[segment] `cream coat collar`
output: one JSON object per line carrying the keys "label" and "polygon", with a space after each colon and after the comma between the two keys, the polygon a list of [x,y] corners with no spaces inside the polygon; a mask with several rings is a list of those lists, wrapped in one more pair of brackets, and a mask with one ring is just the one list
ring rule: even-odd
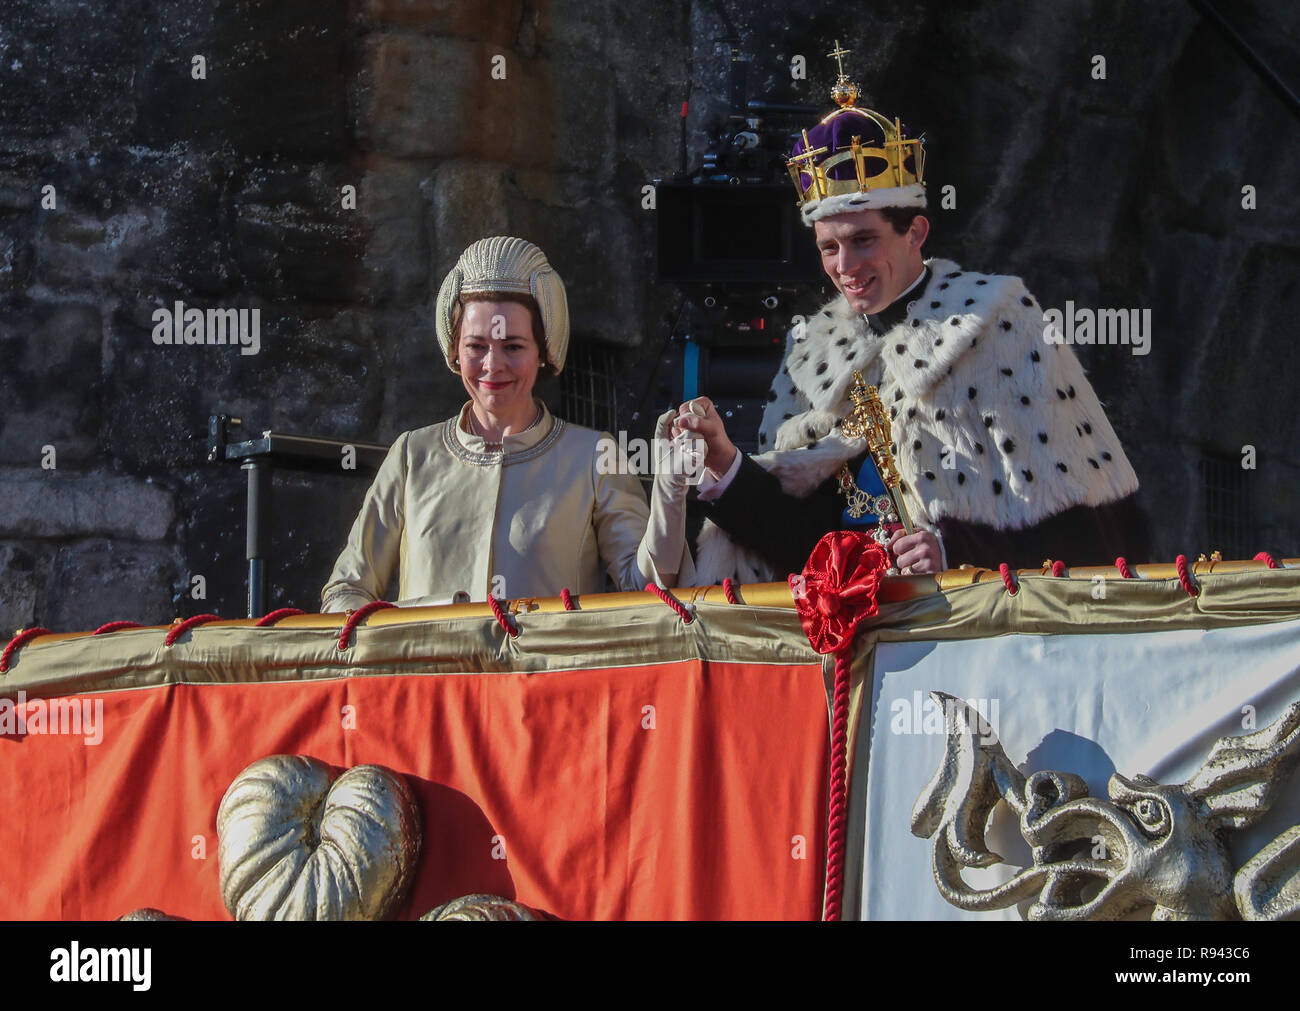
{"label": "cream coat collar", "polygon": [[534,403],[540,408],[541,416],[537,423],[521,432],[505,436],[502,449],[490,448],[483,438],[468,431],[468,414],[472,402],[466,402],[457,416],[444,424],[444,443],[453,454],[466,462],[481,466],[501,464],[506,466],[532,458],[546,451],[559,438],[565,425],[561,419],[556,419],[542,402],[534,397]]}

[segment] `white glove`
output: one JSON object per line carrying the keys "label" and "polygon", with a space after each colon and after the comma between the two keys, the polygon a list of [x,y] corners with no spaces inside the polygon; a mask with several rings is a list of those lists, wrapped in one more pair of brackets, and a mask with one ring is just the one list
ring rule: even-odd
{"label": "white glove", "polygon": [[[637,556],[643,572],[662,585],[675,581],[680,584],[694,578],[694,567],[687,548],[685,529],[687,494],[691,485],[699,479],[704,467],[704,442],[685,431],[674,436],[673,427],[676,411],[670,410],[659,417],[655,429],[654,454],[655,460],[654,479],[650,496],[650,518]],[[647,562],[653,570],[647,573]]]}

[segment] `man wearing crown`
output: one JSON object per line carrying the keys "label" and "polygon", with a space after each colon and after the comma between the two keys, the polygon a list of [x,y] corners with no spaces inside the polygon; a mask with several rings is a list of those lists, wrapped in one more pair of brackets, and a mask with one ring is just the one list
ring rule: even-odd
{"label": "man wearing crown", "polygon": [[921,255],[928,233],[922,140],[910,137],[901,123],[854,104],[858,91],[841,73],[833,95],[839,107],[801,137],[789,162],[806,225],[813,228],[823,267],[840,294],[787,336],[785,357],[770,390],[759,434],[760,454],[751,458],[738,453],[706,397],[681,407],[676,426],[702,436],[709,447],[699,491],[708,516],[699,539],[699,579],[762,581],[799,571],[816,541],[831,529],[864,529],[888,546],[902,573],[932,572],[966,563],[1038,568],[1047,557],[1078,564],[1112,563],[1117,556],[1141,557],[1146,551],[1145,523],[1135,501],[1138,480],[1071,347],[1049,340],[1042,309],[1017,277],[973,273],[952,262]]}

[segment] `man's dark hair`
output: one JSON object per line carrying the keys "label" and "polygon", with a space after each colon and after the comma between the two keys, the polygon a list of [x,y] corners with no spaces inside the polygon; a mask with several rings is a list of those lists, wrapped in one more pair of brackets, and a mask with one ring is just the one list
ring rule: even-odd
{"label": "man's dark hair", "polygon": [[887,206],[879,209],[882,217],[891,224],[896,233],[900,235],[906,234],[914,219],[923,212],[924,208]]}

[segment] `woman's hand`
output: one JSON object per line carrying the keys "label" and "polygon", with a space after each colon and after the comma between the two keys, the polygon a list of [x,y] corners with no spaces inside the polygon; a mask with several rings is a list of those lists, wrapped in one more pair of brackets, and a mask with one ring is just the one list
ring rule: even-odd
{"label": "woman's hand", "polygon": [[653,481],[650,494],[650,513],[647,527],[638,556],[644,577],[665,586],[674,584],[684,565],[689,566],[690,560],[685,537],[686,501],[693,474],[697,474],[703,463],[686,453],[688,448],[674,442],[676,412],[670,409],[656,419],[654,444],[655,462]]}
{"label": "woman's hand", "polygon": [[702,450],[698,452],[686,439],[680,438],[676,423],[677,413],[670,409],[658,417],[655,428],[655,458],[654,478],[655,484],[685,495],[694,477],[696,480],[703,467]]}

